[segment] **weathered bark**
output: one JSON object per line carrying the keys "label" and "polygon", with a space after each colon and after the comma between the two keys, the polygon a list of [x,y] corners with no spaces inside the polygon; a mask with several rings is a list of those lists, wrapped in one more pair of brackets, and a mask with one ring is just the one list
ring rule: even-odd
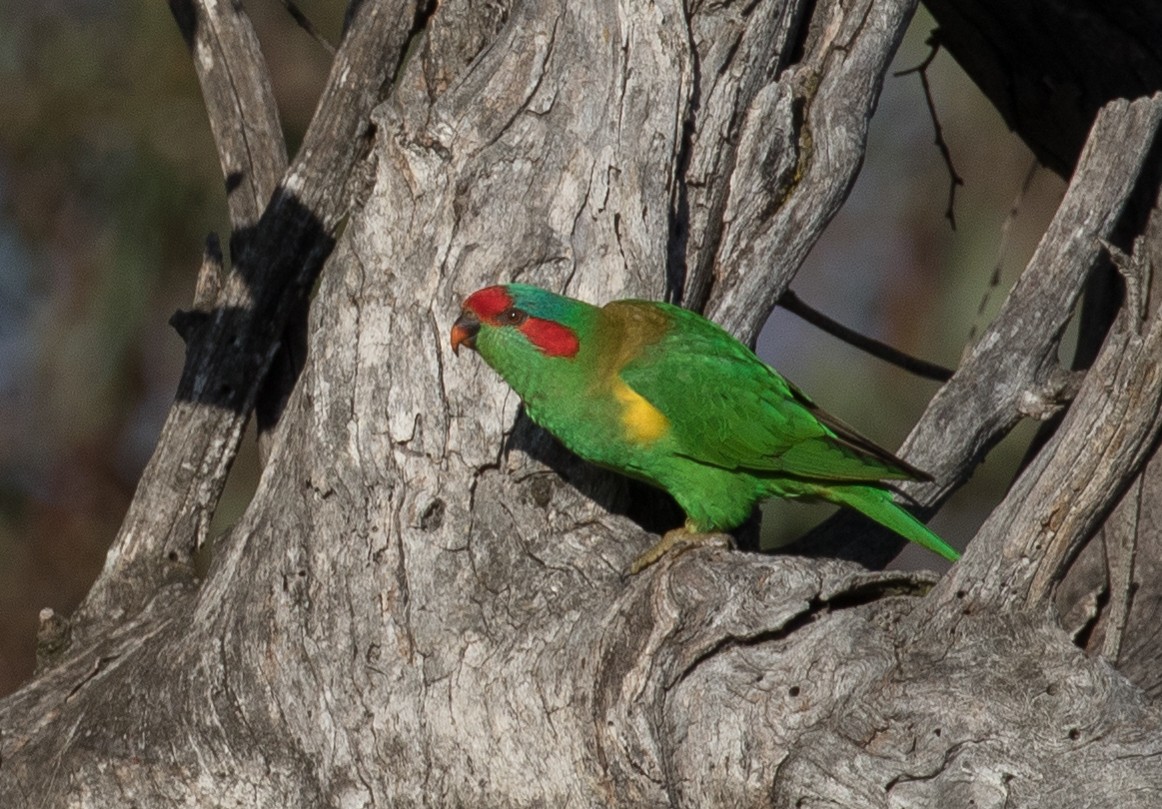
{"label": "weathered bark", "polygon": [[[851,186],[884,70],[913,9],[909,0],[818,3],[531,2],[482,6],[447,0],[434,7],[357,3],[318,120],[341,121],[306,141],[221,290],[203,295],[209,322],[192,337],[189,375],[121,536],[56,665],[0,704],[0,801],[4,806],[227,805],[1150,806],[1162,789],[1162,720],[1144,693],[1099,656],[1086,656],[1057,624],[1050,605],[1065,569],[1133,483],[1157,443],[1162,382],[1162,317],[1127,309],[1090,370],[1075,378],[1055,368],[1057,340],[1089,270],[1118,222],[1157,135],[1162,98],[1105,104],[1057,219],[1004,311],[937,398],[905,449],[939,478],[916,496],[932,506],[959,484],[1017,415],[1056,413],[1078,392],[1059,429],[948,577],[870,572],[849,561],[702,550],[664,560],[629,580],[620,571],[654,539],[624,514],[640,510],[621,478],[584,466],[520,416],[517,398],[477,360],[452,357],[446,335],[463,294],[498,279],[535,282],[597,301],[635,293],[701,304],[741,336],[750,338]],[[308,359],[283,413],[257,493],[242,520],[217,543],[205,580],[177,574],[196,543],[285,322],[330,252],[312,307]],[[394,91],[371,115],[375,140],[362,160],[363,118],[394,74]],[[1138,281],[1145,246],[1125,271]]]}
{"label": "weathered bark", "polygon": [[[925,0],[939,25],[936,38],[956,58],[1045,165],[1066,176],[1077,162],[1081,144],[1096,110],[1113,98],[1133,98],[1162,90],[1162,7],[1151,3],[1092,4],[1077,0],[1054,0],[1034,3],[987,0]],[[1156,541],[1162,505],[1162,489],[1157,459],[1141,475],[1095,539],[1085,547],[1062,582],[1057,600],[1065,625],[1084,647],[1117,662],[1120,669],[1152,694],[1162,693],[1162,684],[1155,661],[1162,658],[1162,634],[1155,631],[1162,598],[1162,544]],[[1080,337],[1074,367],[1089,367],[1117,313],[1122,285],[1113,266],[1106,263],[1091,274],[1080,315]],[[1140,251],[1156,268],[1162,260],[1162,214],[1157,205],[1158,174],[1162,168],[1162,152],[1157,147],[1144,166],[1142,176],[1115,241],[1126,245],[1140,232],[1144,238]],[[1159,296],[1147,281],[1143,297],[1150,311],[1157,307]]]}
{"label": "weathered bark", "polygon": [[[1079,375],[1062,368],[1058,361],[1061,338],[1088,280],[1104,258],[1103,240],[1111,238],[1151,156],[1162,111],[1157,99],[1144,99],[1135,103],[1111,102],[1098,117],[1070,186],[1033,257],[991,324],[967,352],[953,378],[939,390],[902,448],[901,456],[931,473],[934,481],[902,486],[928,513],[933,513],[973,472],[989,450],[1023,418],[1049,419],[1057,415],[1076,393]],[[866,522],[844,513],[799,543],[803,549],[815,554],[842,552],[870,566],[882,566],[899,552],[903,538],[877,530],[877,542],[867,542]]]}
{"label": "weathered bark", "polygon": [[[365,159],[369,143],[367,113],[384,95],[391,72],[406,44],[414,6],[401,0],[378,0],[361,3],[335,59],[330,80],[299,152],[263,210],[257,200],[283,161],[268,156],[265,163],[256,155],[259,144],[281,151],[282,139],[270,131],[271,101],[262,82],[236,80],[231,70],[215,69],[217,59],[236,59],[238,70],[251,71],[262,67],[250,26],[240,6],[176,1],[172,4],[214,110],[222,119],[213,127],[231,201],[233,269],[223,280],[198,279],[204,297],[178,324],[190,347],[175,403],[102,572],[75,616],[74,631],[81,635],[109,628],[141,608],[163,581],[189,583],[194,571],[193,557],[203,543],[244,428],[289,320],[299,311],[334,243],[334,233],[351,207],[353,166]],[[236,94],[234,105],[220,99],[228,91]],[[206,262],[202,274],[214,272],[214,262]]]}

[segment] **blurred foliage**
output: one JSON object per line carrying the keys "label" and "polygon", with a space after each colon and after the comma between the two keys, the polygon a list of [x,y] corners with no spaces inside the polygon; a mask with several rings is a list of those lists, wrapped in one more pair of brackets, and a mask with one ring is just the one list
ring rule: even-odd
{"label": "blurred foliage", "polygon": [[[76,606],[99,569],[165,416],[181,369],[183,346],[166,323],[171,312],[188,304],[206,233],[228,234],[222,179],[189,55],[164,4],[142,0],[46,0],[25,4],[0,1],[0,296],[0,694],[9,692],[32,672],[37,610],[48,605],[65,615]],[[808,302],[864,331],[916,354],[954,366],[961,353],[997,260],[1000,228],[1032,159],[946,55],[931,67],[936,101],[965,188],[958,194],[956,233],[943,217],[948,175],[932,142],[931,126],[916,77],[889,78],[872,132],[867,164],[850,200],[794,285]],[[777,310],[760,346],[764,354],[829,408],[888,446],[896,446],[936,387],[869,359]],[[328,69],[326,50],[295,25],[279,0],[247,3],[265,50],[291,151],[302,137]],[[1026,259],[1061,190],[1061,183],[1041,176],[1022,206],[1002,263],[1003,286],[992,293],[990,314]],[[936,524],[950,538],[963,543],[1004,489],[1015,460],[987,464],[984,488],[953,503]],[[226,526],[244,507],[257,475],[252,440],[234,470],[216,524]],[[304,0],[298,4],[331,43],[337,40],[345,4],[339,0]],[[932,22],[921,14],[896,61],[901,68],[920,62]],[[795,531],[800,524],[780,510],[770,523]]]}

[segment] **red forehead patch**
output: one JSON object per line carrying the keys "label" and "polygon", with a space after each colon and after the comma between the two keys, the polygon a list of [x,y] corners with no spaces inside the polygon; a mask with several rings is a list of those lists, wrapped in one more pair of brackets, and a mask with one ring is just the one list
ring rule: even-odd
{"label": "red forehead patch", "polygon": [[496,318],[499,314],[512,305],[512,300],[503,286],[491,286],[477,291],[468,297],[463,304],[465,308],[475,313],[481,320],[488,321]]}
{"label": "red forehead patch", "polygon": [[579,349],[579,342],[575,332],[571,329],[558,323],[534,317],[528,317],[520,327],[520,331],[526,335],[531,343],[545,355],[553,357],[563,357],[570,358],[575,356]]}

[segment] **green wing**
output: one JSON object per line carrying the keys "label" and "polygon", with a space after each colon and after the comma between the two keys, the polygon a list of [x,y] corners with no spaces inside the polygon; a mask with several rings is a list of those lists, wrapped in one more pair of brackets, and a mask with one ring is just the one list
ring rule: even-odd
{"label": "green wing", "polygon": [[645,342],[619,370],[623,381],[667,416],[678,452],[699,461],[722,468],[781,474],[820,481],[867,482],[888,478],[925,480],[926,476],[818,408],[810,399],[717,325],[687,310],[665,304],[625,300],[605,307],[655,307],[663,312],[670,325],[658,339]]}

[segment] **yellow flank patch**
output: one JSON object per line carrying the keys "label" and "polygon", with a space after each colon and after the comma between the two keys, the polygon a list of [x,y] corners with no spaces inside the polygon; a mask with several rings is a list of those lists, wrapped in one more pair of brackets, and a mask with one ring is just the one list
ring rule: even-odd
{"label": "yellow flank patch", "polygon": [[648,401],[626,384],[619,378],[615,378],[612,393],[622,406],[621,421],[629,440],[639,443],[650,443],[661,437],[669,428],[669,419]]}

